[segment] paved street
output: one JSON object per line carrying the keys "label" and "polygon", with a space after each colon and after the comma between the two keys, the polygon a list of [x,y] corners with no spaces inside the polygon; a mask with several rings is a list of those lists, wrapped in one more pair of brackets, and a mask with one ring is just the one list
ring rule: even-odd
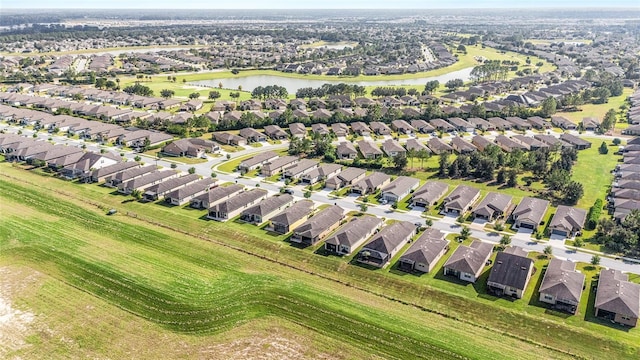
{"label": "paved street", "polygon": [[[131,162],[137,156],[141,157],[143,162],[169,168],[173,162],[177,165],[177,169],[187,172],[190,167],[195,167],[196,173],[206,177],[210,176],[213,168],[227,160],[225,155],[218,157],[209,157],[208,161],[198,164],[185,164],[168,160],[164,158],[160,159],[142,154],[126,151],[116,147],[107,147],[91,142],[69,138],[59,135],[53,135],[43,132],[39,132],[38,137],[43,140],[47,140],[50,136],[54,142],[71,146],[81,146],[85,144],[89,150],[98,152],[102,149],[124,154]],[[520,232],[512,237],[512,244],[519,246],[529,251],[542,252],[547,245],[553,246],[553,255],[559,258],[589,263],[593,254],[583,249],[576,251],[564,245],[564,241],[558,240],[535,242],[530,233]],[[368,204],[367,212],[382,218],[407,221],[424,224],[425,220],[420,211],[416,210],[405,212],[393,211],[390,205],[380,205]],[[253,188],[256,184],[272,193],[277,193],[284,184],[280,182],[276,183],[267,183],[262,177],[248,178],[241,178],[238,173],[228,174],[217,171],[217,178],[223,182],[234,182]],[[348,196],[341,198],[334,198],[327,189],[312,193],[311,200],[321,204],[336,204],[349,211],[361,209],[356,202],[356,196]],[[618,260],[602,256],[601,265],[618,270],[640,274],[640,264],[635,261],[622,259]],[[289,143],[285,142],[277,145],[265,144],[261,147],[255,148],[249,146],[243,150],[231,153],[232,159],[269,150],[287,149]],[[461,230],[454,217],[445,217],[441,219],[432,217],[433,227],[448,233],[457,233]],[[498,243],[502,235],[485,231],[482,224],[475,223],[470,225],[471,236],[489,242]],[[21,129],[24,136],[32,137],[33,131],[1,123],[0,128],[12,133],[17,133]],[[302,199],[305,191],[303,185],[292,186],[295,198]]]}

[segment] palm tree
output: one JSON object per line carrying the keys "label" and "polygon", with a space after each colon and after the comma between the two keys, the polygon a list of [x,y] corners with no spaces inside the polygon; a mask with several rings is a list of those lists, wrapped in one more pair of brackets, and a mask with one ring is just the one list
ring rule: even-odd
{"label": "palm tree", "polygon": [[424,160],[429,158],[430,154],[426,149],[421,149],[417,152],[417,156],[421,159],[421,168],[424,169]]}
{"label": "palm tree", "polygon": [[411,167],[413,170],[413,162],[414,158],[416,155],[416,150],[413,148],[409,148],[411,149],[407,149],[407,157],[409,157],[411,161]]}
{"label": "palm tree", "polygon": [[464,240],[468,239],[471,233],[470,228],[467,226],[463,226],[461,230],[459,238],[463,240]]}

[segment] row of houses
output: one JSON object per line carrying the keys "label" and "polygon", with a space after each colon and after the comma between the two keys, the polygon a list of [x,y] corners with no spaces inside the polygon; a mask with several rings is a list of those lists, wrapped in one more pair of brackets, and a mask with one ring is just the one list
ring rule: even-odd
{"label": "row of houses", "polygon": [[640,135],[640,90],[636,90],[633,94],[629,96],[630,107],[627,113],[627,120],[630,126],[622,130],[622,133],[628,135]]}
{"label": "row of houses", "polygon": [[633,209],[640,209],[640,136],[629,140],[622,150],[623,158],[622,163],[617,165],[613,172],[614,176],[610,193],[608,197],[608,207],[614,218],[618,221],[622,221]]}

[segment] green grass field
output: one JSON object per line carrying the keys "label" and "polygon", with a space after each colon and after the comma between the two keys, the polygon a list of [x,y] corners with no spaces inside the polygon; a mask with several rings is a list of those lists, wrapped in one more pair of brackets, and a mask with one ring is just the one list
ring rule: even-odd
{"label": "green grass field", "polygon": [[[421,276],[398,273],[392,266],[375,271],[348,264],[348,259],[324,256],[290,246],[282,236],[273,237],[253,225],[202,221],[203,211],[127,201],[128,197],[113,195],[110,188],[66,182],[2,163],[0,167],[0,263],[3,298],[9,294],[14,308],[39,315],[24,334],[26,345],[6,352],[8,358],[89,357],[130,357],[132,353],[138,358],[216,357],[216,345],[231,352],[239,343],[268,342],[257,350],[275,350],[270,325],[274,325],[274,333],[291,340],[287,347],[301,348],[299,358],[318,358],[327,353],[336,358],[428,358],[437,359],[460,358],[489,359],[591,358],[595,357],[634,358],[640,356],[638,330],[624,331],[593,320],[586,306],[593,296],[587,291],[578,316],[559,316],[531,303],[535,297],[530,286],[524,299],[514,302],[485,295],[481,286],[466,285],[442,278],[441,271]],[[4,291],[26,283],[31,284],[23,290],[8,293]],[[119,211],[109,218],[104,212],[113,207]]]}
{"label": "green grass field", "polygon": [[[581,122],[584,117],[592,117],[602,120],[609,109],[614,109],[617,113],[620,109],[620,107],[624,104],[627,98],[633,91],[633,89],[625,88],[622,95],[615,97],[611,97],[607,103],[603,104],[588,104],[577,106],[582,111],[572,112],[558,112],[556,115],[564,116],[576,124]],[[622,123],[623,119],[617,119]]]}
{"label": "green grass field", "polygon": [[610,186],[613,179],[611,172],[615,167],[621,157],[614,154],[616,147],[612,146],[611,141],[605,141],[609,146],[609,150],[608,154],[603,155],[599,153],[598,149],[603,140],[595,138],[586,138],[584,139],[592,142],[591,148],[584,150],[578,151],[578,159],[573,168],[572,175],[572,179],[583,184],[584,190],[584,195],[578,202],[577,206],[586,209],[590,208],[598,198],[604,200]]}

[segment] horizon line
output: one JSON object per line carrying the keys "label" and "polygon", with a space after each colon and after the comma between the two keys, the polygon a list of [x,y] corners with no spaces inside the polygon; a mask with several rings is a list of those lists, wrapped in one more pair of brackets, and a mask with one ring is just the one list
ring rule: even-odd
{"label": "horizon line", "polygon": [[107,10],[239,10],[243,11],[260,10],[338,10],[342,11],[347,10],[453,10],[476,9],[498,10],[505,9],[524,9],[528,10],[535,9],[570,9],[574,10],[593,9],[635,9],[640,10],[640,6],[619,5],[601,6],[553,6],[537,7],[533,6],[503,7],[475,7],[471,6],[463,7],[425,7],[403,8],[380,7],[370,8],[315,8],[293,7],[255,8],[219,8],[211,7],[177,8],[147,8],[121,7],[117,8],[79,7],[9,7],[4,7],[5,10],[9,9],[14,10]]}

